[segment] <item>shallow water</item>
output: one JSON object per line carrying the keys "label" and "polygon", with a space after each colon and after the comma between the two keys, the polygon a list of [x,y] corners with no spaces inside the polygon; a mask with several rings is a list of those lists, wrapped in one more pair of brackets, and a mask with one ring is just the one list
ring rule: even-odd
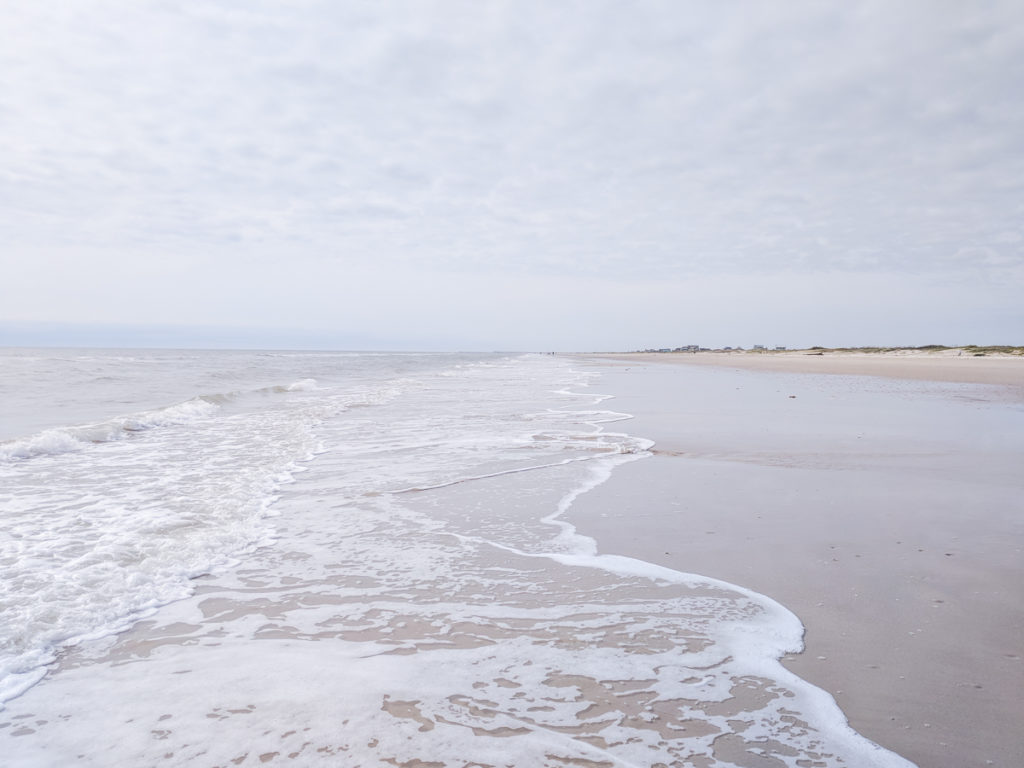
{"label": "shallow water", "polygon": [[[207,413],[64,452],[11,455],[2,471],[18,482],[5,497],[19,550],[3,562],[25,578],[23,592],[5,596],[4,641],[17,686],[29,685],[53,656],[49,676],[0,713],[0,744],[12,765],[107,764],[226,765],[615,765],[887,766],[907,763],[850,732],[830,697],[788,673],[776,659],[800,647],[802,628],[795,616],[769,599],[731,585],[601,553],[601,544],[578,534],[559,515],[622,462],[643,460],[650,442],[625,433],[628,422],[600,392],[600,384],[562,360],[543,356],[348,360],[309,357],[281,362],[270,383],[237,372],[260,361],[234,357],[232,397]],[[208,356],[203,376],[214,377],[217,358]]]}

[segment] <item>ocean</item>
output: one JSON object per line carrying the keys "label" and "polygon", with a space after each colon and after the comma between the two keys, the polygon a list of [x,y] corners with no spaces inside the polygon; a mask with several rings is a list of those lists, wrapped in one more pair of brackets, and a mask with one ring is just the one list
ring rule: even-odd
{"label": "ocean", "polygon": [[615,542],[590,539],[562,518],[577,497],[605,481],[619,465],[647,458],[652,442],[629,432],[629,414],[617,412],[597,373],[578,370],[570,359],[550,355],[12,349],[0,352],[0,716],[0,752],[9,766],[214,765],[449,766],[909,766],[852,731],[830,696],[785,670],[777,659],[803,647],[798,617],[769,598],[737,586],[615,555]]}

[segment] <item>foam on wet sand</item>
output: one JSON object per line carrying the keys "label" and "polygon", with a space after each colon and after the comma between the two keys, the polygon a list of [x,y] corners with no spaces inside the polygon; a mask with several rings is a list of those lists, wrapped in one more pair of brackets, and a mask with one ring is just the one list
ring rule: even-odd
{"label": "foam on wet sand", "polygon": [[[276,493],[265,542],[236,563],[188,581],[190,596],[157,609],[121,635],[94,636],[63,645],[47,679],[8,703],[0,718],[0,748],[7,765],[331,765],[632,766],[636,765],[869,766],[901,768],[908,763],[852,731],[830,696],[786,669],[778,659],[801,648],[802,624],[772,597],[619,550],[634,521],[620,513],[611,537],[582,535],[565,516],[622,470],[652,461],[649,440],[620,428],[630,423],[572,362],[538,356],[465,362],[451,368],[422,368],[413,380],[386,384],[396,394],[332,411],[308,433],[320,447]],[[234,446],[278,422],[259,398],[234,430],[216,417],[187,427],[190,444],[204,444],[203,452],[163,453],[188,470],[193,453],[242,461]],[[54,456],[52,462],[92,458],[98,484],[115,494],[124,462],[111,465],[102,446]],[[284,407],[317,412],[349,388],[275,391]],[[198,465],[180,483],[146,497],[159,510],[222,467]],[[116,441],[130,460],[172,440],[176,432]],[[34,480],[38,460],[28,457],[6,467],[11,477]],[[83,510],[55,505],[48,513],[72,519]],[[188,535],[215,521],[201,518],[182,530]],[[130,575],[135,564],[129,557],[118,572]]]}
{"label": "foam on wet sand", "polygon": [[654,458],[627,466],[574,506],[569,519],[612,551],[721,578],[772,596],[795,612],[806,625],[806,653],[785,658],[789,668],[833,694],[856,730],[924,766],[1024,765],[1024,744],[1019,736],[1024,670],[1020,640],[1024,633],[1024,475],[1024,359],[933,356],[789,355],[625,355],[590,359],[604,373],[603,386],[618,395],[614,407],[636,414],[629,428],[655,440]]}

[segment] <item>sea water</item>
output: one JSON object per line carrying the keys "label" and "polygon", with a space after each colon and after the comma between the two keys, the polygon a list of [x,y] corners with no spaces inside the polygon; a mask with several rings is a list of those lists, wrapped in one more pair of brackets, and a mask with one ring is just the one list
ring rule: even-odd
{"label": "sea water", "polygon": [[783,606],[737,586],[613,555],[614,542],[594,542],[563,521],[563,512],[624,462],[644,460],[651,442],[629,433],[629,415],[616,412],[594,375],[553,356],[281,352],[8,350],[0,358],[0,515],[0,697],[0,751],[9,765],[644,766],[895,766],[907,763],[851,732],[830,696],[788,673],[776,660],[801,648],[802,626]]}

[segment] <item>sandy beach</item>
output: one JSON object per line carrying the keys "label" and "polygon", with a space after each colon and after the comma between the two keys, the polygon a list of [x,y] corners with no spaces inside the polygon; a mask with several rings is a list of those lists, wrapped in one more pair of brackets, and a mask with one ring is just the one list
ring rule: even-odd
{"label": "sandy beach", "polygon": [[[366,378],[393,386],[393,371],[371,356],[351,375],[352,359],[318,361],[337,388],[266,388],[225,416],[8,466],[8,486],[35,500],[61,471],[72,506],[64,516],[27,514],[13,531],[48,556],[63,547],[96,579],[95,561],[78,556],[83,519],[100,528],[101,582],[65,583],[34,625],[15,616],[16,631],[49,626],[55,600],[149,597],[162,571],[132,569],[144,545],[167,543],[141,560],[167,570],[201,533],[224,543],[216,512],[234,529],[235,507],[219,507],[246,470],[265,480],[278,455],[240,453],[283,443],[318,449],[275,486],[256,485],[267,511],[263,537],[231,561],[181,581],[182,592],[66,643],[0,714],[0,752],[4,768],[131,765],[518,766],[855,766],[861,768],[1020,766],[1022,517],[1023,406],[1006,385],[745,370],[726,366],[534,355],[423,369],[408,396],[365,395]],[[79,502],[93,478],[109,480],[85,510]],[[17,577],[45,585],[73,567]],[[126,516],[106,518],[121,487]],[[299,422],[327,409],[334,415],[306,430]],[[123,552],[130,561],[113,571],[111,555]]]}
{"label": "sandy beach", "polygon": [[815,373],[829,375],[861,375],[891,378],[997,385],[1014,390],[1013,396],[1024,400],[1024,355],[974,355],[967,350],[953,348],[937,352],[925,352],[906,350],[884,353],[869,353],[807,350],[775,351],[763,353],[739,352],[661,353],[631,353],[600,355],[606,359],[617,359],[626,362],[663,362],[787,373]]}
{"label": "sandy beach", "polygon": [[1019,734],[1024,685],[1021,639],[1024,634],[1024,517],[1022,504],[1024,449],[1024,358],[775,353],[766,355],[642,354],[578,358],[603,374],[598,386],[616,395],[610,406],[636,416],[623,429],[655,440],[654,457],[619,468],[609,481],[577,501],[569,514],[573,524],[598,540],[603,550],[729,581],[769,595],[796,613],[806,626],[806,652],[784,659],[789,668],[833,695],[857,731],[924,767],[1017,766],[1024,764],[1024,743]]}

